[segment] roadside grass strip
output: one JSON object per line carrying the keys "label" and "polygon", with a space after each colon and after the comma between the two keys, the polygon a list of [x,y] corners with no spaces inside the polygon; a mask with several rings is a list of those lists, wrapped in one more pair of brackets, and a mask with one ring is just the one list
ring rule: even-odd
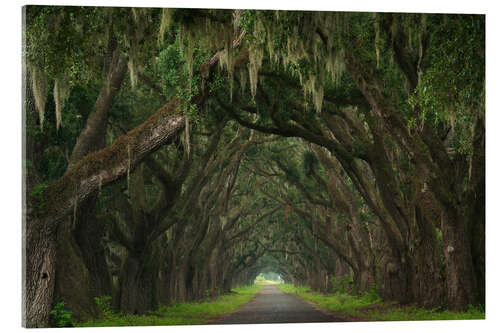
{"label": "roadside grass strip", "polygon": [[407,321],[430,320],[480,320],[485,319],[485,311],[479,308],[471,307],[466,311],[460,312],[456,312],[448,310],[428,309],[420,308],[412,305],[403,307],[384,310],[372,309],[374,310],[367,310],[364,314],[369,318],[374,320],[391,321]]}
{"label": "roadside grass strip", "polygon": [[205,324],[218,317],[233,311],[250,301],[257,293],[261,291],[263,285],[252,285],[250,286],[238,287],[231,289],[236,294],[222,295],[211,301],[193,302],[181,302],[166,306],[162,306],[157,310],[151,311],[144,315],[128,315],[116,313],[106,313],[102,319],[93,320],[75,324],[79,327],[98,327],[121,326],[152,326],[175,325],[186,325]]}
{"label": "roadside grass strip", "polygon": [[327,310],[341,312],[347,314],[353,314],[356,309],[381,302],[381,299],[377,296],[368,294],[362,297],[354,296],[347,294],[342,294],[342,293],[326,295],[314,292],[308,287],[301,286],[297,287],[290,284],[282,284],[278,286],[283,292],[296,295],[305,300],[322,308],[329,309]]}
{"label": "roadside grass strip", "polygon": [[355,317],[357,321],[405,321],[428,320],[458,320],[485,319],[485,312],[483,308],[469,307],[468,311],[457,312],[446,310],[421,308],[414,305],[402,306],[396,303],[381,302],[383,300],[374,293],[367,293],[361,296],[355,296],[343,293],[330,294],[326,295],[311,291],[310,287],[298,286],[294,286],[290,284],[280,284],[278,286],[283,292],[296,295],[310,303],[330,311]]}

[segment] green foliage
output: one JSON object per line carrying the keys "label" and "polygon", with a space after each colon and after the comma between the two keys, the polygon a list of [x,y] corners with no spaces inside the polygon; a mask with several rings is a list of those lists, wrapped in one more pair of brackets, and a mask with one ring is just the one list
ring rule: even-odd
{"label": "green foliage", "polygon": [[275,284],[280,283],[280,277],[278,273],[269,271],[270,272],[263,272],[258,275],[255,280],[256,285],[257,284]]}
{"label": "green foliage", "polygon": [[[196,72],[190,74],[190,68],[188,67],[187,60],[184,54],[181,50],[181,41],[178,37],[174,43],[166,46],[159,54],[157,58],[158,62],[158,73],[161,78],[161,86],[165,95],[169,98],[176,96],[181,99],[181,108],[183,112],[195,121],[199,121],[199,111],[196,105],[192,104],[192,98],[198,94],[201,78],[200,73]],[[193,56],[192,63],[193,69],[198,70],[203,62],[208,58],[208,53],[200,47],[195,47],[193,51]],[[208,88],[213,92],[221,88],[224,81],[222,76],[218,75],[214,83]]]}
{"label": "green foliage", "polygon": [[270,271],[268,272],[263,272],[262,274],[263,276],[266,280],[277,281],[279,280],[279,274],[275,272]]}
{"label": "green foliage", "polygon": [[[72,150],[80,133],[83,128],[90,113],[94,108],[94,104],[98,92],[95,87],[85,87],[77,85],[73,87],[63,109],[65,119],[62,125],[58,130],[56,127],[55,106],[50,94],[46,106],[46,113],[43,132],[39,125],[27,127],[27,135],[35,141],[36,152],[39,159],[36,165],[38,174],[43,181],[49,183],[61,177],[68,167],[68,155]],[[34,110],[27,110],[26,115],[27,119],[27,123],[36,124],[38,117]]]}
{"label": "green foliage", "polygon": [[166,97],[170,98],[175,95],[176,92],[182,82],[186,82],[186,77],[181,65],[183,65],[178,43],[178,42],[166,46],[159,54],[157,58],[158,62],[158,73],[161,78],[161,86]]}
{"label": "green foliage", "polygon": [[376,303],[380,302],[382,300],[380,296],[379,287],[376,285],[378,284],[373,283],[370,287],[369,291],[365,292],[364,297],[367,300]]}
{"label": "green foliage", "polygon": [[[202,302],[190,302],[176,303],[166,306],[161,306],[158,310],[142,315],[127,315],[112,313],[103,319],[90,321],[76,324],[80,327],[99,327],[122,326],[153,326],[176,325],[182,325],[205,324],[211,320],[223,314],[231,312],[251,300],[263,287],[255,284],[248,286],[236,287],[231,290],[235,293],[221,296],[214,300]],[[108,304],[106,300],[102,300],[104,304]]]}
{"label": "green foliage", "polygon": [[112,298],[109,296],[102,296],[100,297],[94,297],[94,301],[101,312],[102,312],[104,317],[107,318],[112,317],[113,313],[111,306],[111,302]]}
{"label": "green foliage", "polygon": [[[371,152],[356,136],[359,131],[365,134],[368,144],[372,139],[373,111],[363,111],[365,99],[344,68],[345,47],[356,47],[361,61],[365,61],[382,80],[382,92],[407,121],[411,134],[417,134],[423,123],[430,123],[439,131],[453,125],[455,132],[454,145],[462,152],[470,152],[471,126],[484,107],[484,18],[477,16],[455,17],[433,16],[429,23],[431,38],[417,90],[409,94],[403,74],[391,57],[390,36],[381,36],[370,13],[285,12],[245,10],[239,24],[248,33],[235,54],[261,48],[251,55],[263,57],[260,80],[255,70],[252,83],[258,82],[259,91],[252,95],[243,88],[241,72],[246,71],[228,64],[211,73],[211,84],[197,71],[203,62],[224,46],[227,36],[209,46],[203,45],[200,33],[213,40],[220,37],[220,25],[210,25],[208,21],[230,22],[232,11],[193,10],[187,9],[173,10],[172,33],[162,41],[158,55],[138,57],[135,52],[148,52],[149,38],[134,52],[134,34],[154,35],[156,10],[146,10],[143,19],[132,18],[130,9],[110,9],[96,15],[94,24],[91,19],[96,10],[69,9],[55,25],[60,9],[43,9],[36,15],[30,8],[28,59],[48,72],[51,81],[59,66],[70,70],[72,90],[64,108],[65,120],[62,129],[56,130],[53,112],[48,112],[45,132],[30,127],[40,155],[39,172],[44,183],[59,178],[67,169],[67,158],[93,107],[102,82],[92,75],[97,68],[101,74],[108,34],[115,33],[122,43],[122,52],[135,61],[141,58],[145,64],[141,70],[158,83],[166,99],[179,98],[181,111],[192,119],[193,169],[203,170],[200,157],[209,138],[228,117],[219,104],[220,99],[246,120],[261,126],[284,131],[288,140],[250,146],[244,153],[238,178],[227,209],[242,208],[243,212],[234,229],[239,231],[251,225],[253,211],[281,205],[280,210],[248,232],[248,236],[235,246],[231,264],[243,268],[266,247],[273,249],[286,248],[284,253],[265,254],[257,264],[267,261],[272,268],[281,263],[298,276],[303,274],[296,258],[309,263],[314,249],[325,266],[332,265],[331,250],[313,235],[315,226],[323,232],[321,223],[313,224],[314,219],[306,216],[308,211],[325,222],[325,230],[341,242],[351,228],[347,217],[330,204],[327,188],[329,168],[321,167],[315,155],[302,140],[287,137],[303,135],[306,141],[337,142],[328,146],[331,152],[345,155],[339,173],[354,194],[355,205],[363,208],[360,213],[363,226],[375,243],[384,244],[384,232],[372,211],[367,206],[357,187],[363,186],[363,196],[371,195],[369,187],[359,180],[354,184],[344,171]],[[150,314],[140,316],[122,315],[111,311],[111,297],[95,298],[96,303],[104,315],[103,320],[82,324],[86,326],[157,325],[200,323],[243,304],[255,290],[243,290],[234,298],[222,297],[214,302],[172,304]],[[125,130],[136,127],[154,112],[162,101],[150,87],[134,87],[127,81],[122,86],[109,115],[108,146]],[[287,290],[331,309],[348,311],[381,302],[376,285],[363,295],[354,295],[353,278],[351,274],[332,279],[335,295],[318,295],[303,287],[282,286]],[[404,181],[414,163],[396,143],[388,120],[384,143],[396,180],[402,180],[400,190],[409,198],[414,189]],[[196,208],[179,217],[182,222],[167,231],[167,247],[181,239],[190,239],[196,230],[197,215]],[[171,145],[161,148],[153,157],[162,164],[170,166],[169,174],[174,175],[183,158],[183,141],[174,135]],[[128,182],[119,179],[113,192],[110,187],[101,191],[96,209],[114,214],[121,209],[111,198],[122,192],[129,196]],[[221,142],[207,164],[220,157],[216,172],[222,171],[231,161],[221,150],[242,128],[233,120],[222,131]],[[198,181],[191,172],[178,193],[172,193],[174,206],[166,218],[174,220],[182,205],[176,203],[187,197],[185,207],[191,206],[189,189]],[[410,56],[418,55],[418,34],[409,32],[419,25],[414,16],[403,14],[399,18],[410,17],[393,28],[406,30],[413,39],[408,43]],[[154,207],[162,187],[158,179],[145,173],[146,206]],[[202,198],[211,197],[209,186],[214,185],[214,172],[196,190]],[[44,212],[43,184],[31,192],[40,213]],[[328,134],[326,116],[331,116],[336,125],[345,127],[346,137],[332,129],[332,135]],[[194,96],[210,91],[203,112],[193,103]],[[209,207],[205,216],[210,218],[209,230],[222,230],[212,214],[220,212]],[[349,114],[343,108],[350,103],[361,106]],[[279,199],[279,204],[258,191],[258,187]],[[252,141],[270,137],[252,131]],[[258,283],[273,279],[270,274],[257,276]],[[48,99],[45,109],[54,110],[53,97]],[[90,23],[89,38],[80,28]],[[215,193],[213,205],[216,209],[221,199]],[[207,254],[204,239],[198,253]],[[73,24],[57,32],[57,24]],[[312,98],[318,112],[310,112]],[[372,157],[364,159],[375,170]],[[236,83],[242,84],[242,92],[232,87]],[[110,29],[106,23],[108,17],[113,19]],[[344,46],[336,36],[346,37]],[[385,185],[375,179],[375,188]],[[220,63],[233,61],[221,56]],[[196,264],[205,258],[195,255]],[[253,176],[261,172],[267,176]],[[80,20],[74,15],[85,15]]]}
{"label": "green foliage", "polygon": [[311,177],[317,167],[318,167],[319,163],[314,153],[310,151],[305,151],[303,154],[303,163],[304,173],[307,177]]}
{"label": "green foliage", "polygon": [[41,215],[45,214],[46,203],[43,192],[47,187],[48,185],[45,183],[39,183],[41,184],[36,184],[33,188],[31,193],[33,201],[36,205],[39,214]]}
{"label": "green foliage", "polygon": [[252,10],[243,10],[239,23],[239,27],[250,33],[245,34],[245,39],[249,40],[249,39],[253,38],[251,33],[253,29],[255,18],[256,11]]}
{"label": "green foliage", "polygon": [[50,326],[53,327],[73,327],[72,318],[72,311],[66,308],[65,302],[58,302],[50,312]]}
{"label": "green foliage", "polygon": [[80,7],[74,6],[70,7],[56,6],[27,6],[26,10],[27,34],[27,42],[26,55],[28,60],[44,70],[54,77],[64,69],[71,68],[74,72],[80,66],[86,66],[86,71],[94,64],[93,70],[97,73],[97,63],[88,60],[102,54],[106,45],[102,35],[106,21],[102,20],[104,12],[97,7]]}
{"label": "green foliage", "polygon": [[456,312],[447,310],[442,310],[437,308],[433,309],[426,309],[415,306],[400,307],[391,307],[387,309],[376,309],[363,311],[363,315],[367,318],[376,320],[393,321],[404,321],[427,320],[464,320],[485,319],[485,313],[484,308],[469,306],[467,311]]}
{"label": "green foliage", "polygon": [[443,15],[441,16],[432,16],[433,30],[426,63],[427,67],[416,90],[415,94],[409,98],[409,104],[413,107],[417,106],[422,109],[418,119],[410,118],[410,126],[415,127],[417,122],[427,121],[435,125],[443,123],[450,124],[456,134],[452,145],[461,153],[470,154],[472,141],[471,129],[474,124],[475,117],[484,117],[485,97],[485,30],[484,15]]}
{"label": "green foliage", "polygon": [[277,286],[283,291],[287,293],[293,293],[311,303],[332,311],[352,315],[369,320],[407,321],[416,320],[455,320],[478,319],[485,319],[485,313],[484,308],[480,307],[469,306],[468,310],[461,312],[445,311],[438,309],[425,309],[413,305],[407,306],[400,306],[388,303],[381,303],[381,299],[378,295],[376,286],[372,286],[370,291],[361,296],[354,296],[343,293],[337,293],[333,295],[325,295],[312,292],[309,287],[295,286],[288,284],[282,284]]}
{"label": "green foliage", "polygon": [[311,291],[309,287],[299,286],[295,286],[288,284],[280,284],[278,287],[286,293],[293,293],[302,298],[310,303],[314,304],[332,311],[337,311],[345,313],[354,313],[356,309],[381,302],[381,298],[374,298],[371,296],[355,296],[344,293],[338,293],[331,295],[327,295],[321,294]]}
{"label": "green foliage", "polygon": [[196,123],[200,120],[198,112],[198,107],[194,104],[191,101],[193,97],[197,94],[197,85],[196,85],[191,89],[187,89],[183,88],[179,90],[177,95],[181,100],[181,109],[183,113],[187,115],[190,119],[193,119]]}
{"label": "green foliage", "polygon": [[256,277],[255,281],[258,282],[264,282],[266,280],[264,276],[261,274],[260,274]]}
{"label": "green foliage", "polygon": [[349,293],[352,291],[353,285],[353,275],[351,274],[346,274],[338,277],[334,277],[336,276],[331,277],[331,282],[334,290],[338,293]]}

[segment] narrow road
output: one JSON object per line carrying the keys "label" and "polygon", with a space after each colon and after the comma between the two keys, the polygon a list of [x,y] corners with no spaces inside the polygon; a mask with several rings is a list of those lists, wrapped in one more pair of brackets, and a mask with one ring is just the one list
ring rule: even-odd
{"label": "narrow road", "polygon": [[265,285],[260,293],[251,301],[236,311],[216,322],[213,324],[247,324],[270,323],[302,323],[325,322],[337,322],[342,320],[326,314],[316,309],[311,305],[293,295],[285,294],[274,285]]}

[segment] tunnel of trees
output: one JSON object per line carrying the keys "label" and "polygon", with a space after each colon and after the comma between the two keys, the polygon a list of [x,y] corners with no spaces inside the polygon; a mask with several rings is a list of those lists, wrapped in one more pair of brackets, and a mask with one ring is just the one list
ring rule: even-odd
{"label": "tunnel of trees", "polygon": [[274,272],[287,282],[325,292],[332,291],[334,278],[346,278],[352,293],[363,293],[375,286],[385,300],[458,310],[485,302],[485,17],[476,15],[123,8],[27,6],[24,15],[24,192],[23,321],[28,328],[49,326],[49,310],[63,299],[78,320],[99,316],[93,297],[110,296],[115,310],[138,314],[170,302],[196,300],[229,292],[232,286],[252,283],[260,272]]}

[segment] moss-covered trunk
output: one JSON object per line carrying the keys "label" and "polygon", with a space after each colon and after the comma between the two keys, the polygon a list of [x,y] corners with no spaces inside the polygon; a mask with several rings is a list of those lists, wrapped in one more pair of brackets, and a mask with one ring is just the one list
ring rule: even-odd
{"label": "moss-covered trunk", "polygon": [[84,260],[84,255],[76,242],[70,229],[72,224],[70,220],[68,223],[64,223],[59,226],[58,237],[56,278],[55,285],[54,303],[56,303],[64,301],[67,308],[72,311],[72,319],[79,321],[85,321],[98,316],[99,312],[93,297],[98,295],[94,294],[92,279],[88,268]]}
{"label": "moss-covered trunk", "polygon": [[470,166],[471,170],[469,187],[463,201],[467,203],[468,231],[471,236],[471,251],[475,275],[477,283],[478,303],[485,305],[485,217],[485,126],[484,119],[478,118],[475,125],[474,134],[472,162]]}
{"label": "moss-covered trunk", "polygon": [[413,259],[413,264],[412,275],[415,277],[411,280],[413,284],[412,288],[416,302],[424,307],[431,308],[443,305],[445,296],[442,255],[442,245],[438,239],[436,226],[422,213],[420,208],[416,208],[415,215],[415,224],[413,234],[415,238],[411,241],[410,254]]}
{"label": "moss-covered trunk", "polygon": [[470,241],[466,226],[465,221],[458,216],[447,216],[443,214],[442,230],[443,236],[443,247],[446,265],[446,277],[447,299],[449,308],[456,310],[465,310],[469,304],[476,304],[477,300],[477,286],[473,267],[471,251]]}
{"label": "moss-covered trunk", "polygon": [[23,243],[22,255],[22,325],[28,328],[49,327],[49,313],[52,307],[54,290],[56,265],[57,231],[51,220],[38,218],[40,211],[44,210],[46,204],[43,197],[41,182],[37,169],[39,158],[36,141],[32,131],[26,129],[35,126],[33,117],[27,115],[34,112],[32,91],[24,81],[25,95],[24,112],[27,128],[23,128],[23,138],[27,141],[22,150],[27,161],[23,164],[23,216],[22,239]]}
{"label": "moss-covered trunk", "polygon": [[157,291],[156,286],[157,286],[158,268],[156,262],[152,256],[151,250],[146,249],[141,253],[137,253],[131,252],[126,259],[122,273],[120,287],[120,309],[123,313],[138,314],[142,314],[149,310],[155,309],[158,306],[156,294]]}
{"label": "moss-covered trunk", "polygon": [[[450,307],[454,309],[463,309],[469,304],[475,304],[477,291],[471,252],[471,247],[467,232],[466,221],[459,197],[458,180],[455,176],[453,165],[439,137],[426,126],[421,133],[411,136],[408,127],[408,122],[390,101],[383,89],[384,85],[381,79],[369,63],[357,56],[352,49],[346,52],[346,66],[352,78],[372,108],[372,112],[383,124],[397,144],[406,151],[411,152],[413,165],[418,169],[421,177],[428,180],[428,186],[442,209],[444,217],[441,224],[444,252],[446,263],[446,280],[447,300]],[[400,270],[390,270],[396,272]]]}
{"label": "moss-covered trunk", "polygon": [[96,217],[95,205],[97,200],[97,194],[94,194],[80,207],[77,213],[77,220],[76,227],[73,233],[76,241],[82,253],[85,264],[89,271],[92,288],[91,296],[108,296],[112,294],[112,286],[111,277],[107,266],[105,250],[103,246],[103,240],[105,236],[106,228],[102,228],[104,223]]}
{"label": "moss-covered trunk", "polygon": [[[93,297],[110,296],[113,292],[111,280],[105,259],[105,253],[102,243],[105,230],[102,226],[102,222],[96,218],[96,210],[97,194],[92,194],[87,199],[77,206],[76,214],[60,226],[63,232],[59,232],[58,237],[59,246],[57,252],[58,259],[56,280],[56,300],[64,300],[73,313],[73,317],[77,320],[83,320],[96,315],[97,310],[93,301]],[[121,87],[127,69],[125,57],[121,53],[116,38],[110,38],[107,58],[109,62],[106,67],[105,80],[95,104],[95,112],[91,113],[83,130],[80,134],[73,149],[69,162],[69,169],[91,152],[104,148],[105,142],[108,115],[115,98]]]}
{"label": "moss-covered trunk", "polygon": [[36,219],[28,219],[26,225],[24,242],[25,246],[24,250],[23,275],[24,276],[23,287],[24,296],[23,303],[23,325],[28,328],[43,327],[48,327],[49,323],[49,313],[52,306],[55,280],[56,252],[56,232],[48,225]]}

